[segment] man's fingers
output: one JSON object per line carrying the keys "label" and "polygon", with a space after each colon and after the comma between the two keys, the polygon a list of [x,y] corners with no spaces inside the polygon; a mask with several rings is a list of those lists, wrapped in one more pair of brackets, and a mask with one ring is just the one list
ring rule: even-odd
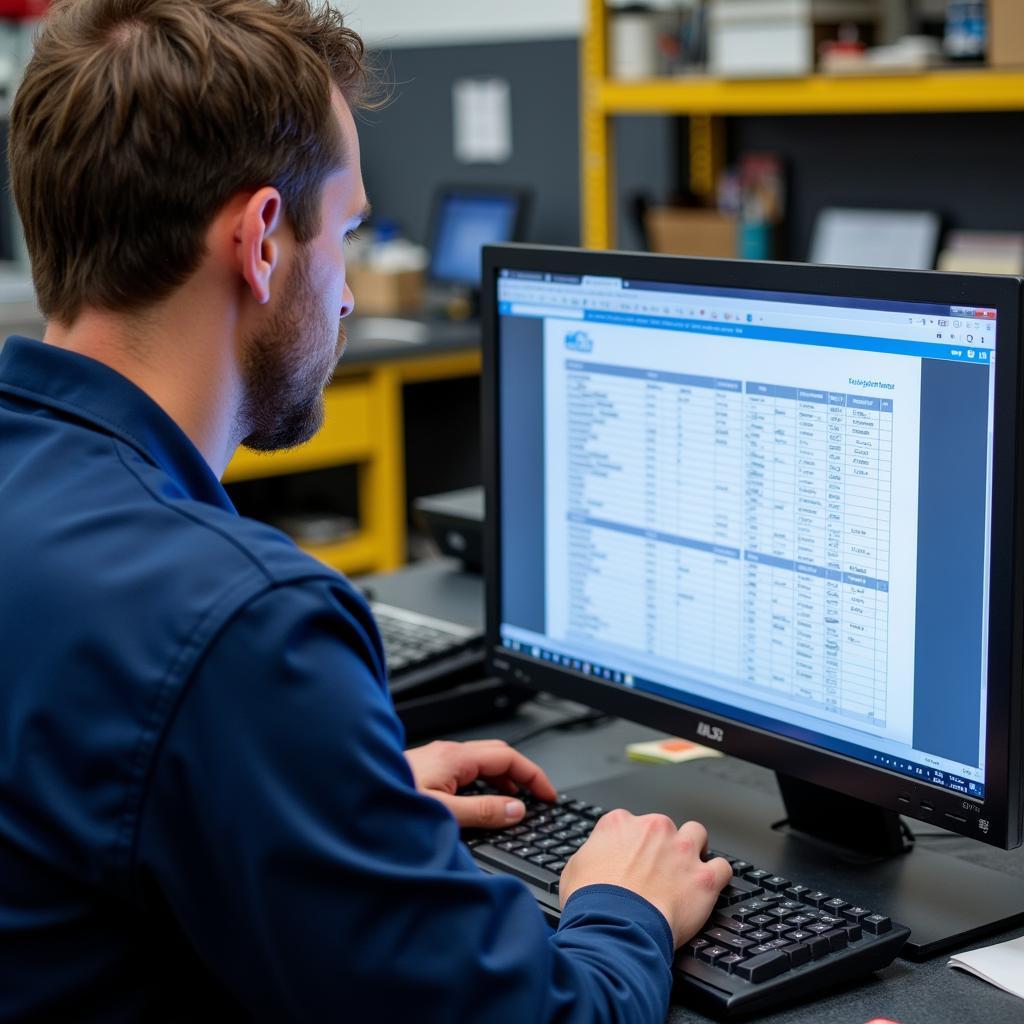
{"label": "man's fingers", "polygon": [[542,800],[553,801],[557,798],[557,793],[547,776],[539,766],[502,741],[469,741],[463,745],[465,754],[471,755],[476,767],[476,776],[496,780],[507,779],[519,786],[527,789]]}
{"label": "man's fingers", "polygon": [[435,793],[433,795],[448,807],[462,828],[479,828],[488,829],[505,827],[515,824],[521,820],[525,813],[525,807],[521,800],[498,796],[451,796],[447,794]]}
{"label": "man's fingers", "polygon": [[706,829],[701,823],[694,821],[686,821],[679,829],[679,836],[689,841],[698,855],[702,853],[706,850],[708,841],[708,834]]}
{"label": "man's fingers", "polygon": [[716,892],[720,892],[733,878],[733,871],[732,867],[728,861],[721,857],[717,857],[707,862],[708,867],[714,871],[715,877]]}

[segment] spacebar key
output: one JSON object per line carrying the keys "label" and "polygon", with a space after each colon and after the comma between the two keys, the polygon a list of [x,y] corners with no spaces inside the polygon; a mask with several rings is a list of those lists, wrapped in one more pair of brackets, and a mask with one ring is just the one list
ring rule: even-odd
{"label": "spacebar key", "polygon": [[472,848],[472,853],[475,858],[489,865],[537,886],[547,892],[555,892],[558,886],[559,876],[543,867],[531,863],[489,844],[482,844]]}

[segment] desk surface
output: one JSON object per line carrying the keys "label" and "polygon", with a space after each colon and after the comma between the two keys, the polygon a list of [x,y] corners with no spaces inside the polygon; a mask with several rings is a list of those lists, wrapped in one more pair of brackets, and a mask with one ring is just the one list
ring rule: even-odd
{"label": "desk surface", "polygon": [[[946,966],[947,955],[940,955],[922,964],[900,960],[865,980],[822,999],[755,1019],[776,1024],[863,1024],[879,1016],[906,1024],[960,1024],[977,1021],[987,1024],[1020,1024],[1024,1017],[1024,1002],[976,978]],[[626,743],[658,736],[653,730],[620,720],[612,720],[583,731],[553,729],[526,741],[520,749],[543,766],[559,790],[570,792],[588,783],[629,772],[680,771],[689,779],[718,777],[750,787],[775,800],[777,793],[773,772],[730,758],[693,762],[670,769],[635,765],[624,757]],[[449,559],[421,564],[391,575],[366,578],[377,598],[435,614],[465,621],[475,599],[479,603],[483,587],[480,578],[459,572]],[[997,850],[920,823],[911,823],[920,846],[1024,879],[1024,848],[1009,852]],[[454,734],[452,738],[463,739],[497,736],[513,742],[541,726],[556,723],[583,710],[579,706],[544,696],[527,704],[505,721]],[[668,1024],[703,1022],[708,1019],[681,1006],[671,1007]],[[980,943],[984,945],[1024,935],[1022,928]]]}
{"label": "desk surface", "polygon": [[357,313],[346,324],[347,346],[339,367],[340,371],[376,363],[413,359],[469,349],[479,349],[481,342],[481,326],[478,320],[452,321],[407,317],[359,317]]}

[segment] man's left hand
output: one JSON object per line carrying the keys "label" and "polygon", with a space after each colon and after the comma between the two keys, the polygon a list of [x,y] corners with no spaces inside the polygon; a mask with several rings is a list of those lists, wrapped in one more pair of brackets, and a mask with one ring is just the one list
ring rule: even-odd
{"label": "man's left hand", "polygon": [[[481,740],[461,743],[438,741],[404,752],[419,791],[440,801],[451,811],[462,828],[497,828],[514,825],[524,817],[525,805],[513,795],[522,787],[544,801],[554,801],[558,794],[541,768],[501,740]],[[456,792],[479,778],[509,796],[458,796]]]}

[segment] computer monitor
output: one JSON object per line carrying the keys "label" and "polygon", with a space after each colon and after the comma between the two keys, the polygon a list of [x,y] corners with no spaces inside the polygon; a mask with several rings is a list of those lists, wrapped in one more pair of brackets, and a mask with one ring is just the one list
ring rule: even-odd
{"label": "computer monitor", "polygon": [[[1001,848],[1022,843],[1021,524],[1021,282],[1017,279],[683,258],[520,246],[486,248],[483,261],[484,447],[488,516],[485,538],[488,664],[500,675],[734,754],[776,770],[789,816],[786,844],[740,828],[731,807],[703,800],[726,829],[768,852],[726,847],[778,871],[799,859],[802,881],[843,862],[841,891],[890,908],[912,927],[918,956],[1024,916],[1024,889],[993,873],[969,879],[952,859],[909,849],[902,814]],[[950,915],[948,885],[965,906]]]}
{"label": "computer monitor", "polygon": [[476,291],[480,288],[481,251],[484,245],[520,240],[524,229],[528,203],[528,193],[522,189],[502,187],[452,185],[440,188],[435,197],[430,242],[429,277],[434,284]]}

